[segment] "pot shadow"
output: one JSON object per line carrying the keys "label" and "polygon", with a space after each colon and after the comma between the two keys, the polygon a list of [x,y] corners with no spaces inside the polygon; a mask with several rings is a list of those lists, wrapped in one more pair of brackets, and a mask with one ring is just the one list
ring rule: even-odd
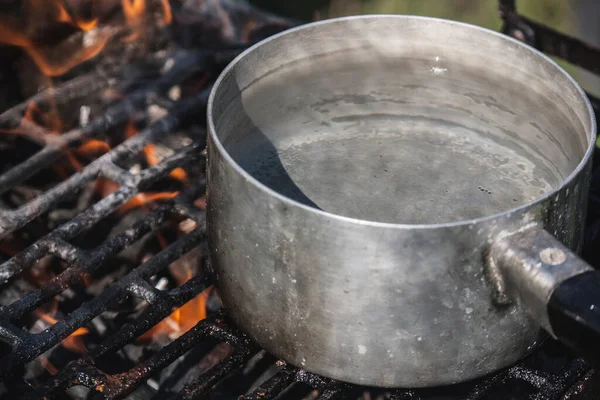
{"label": "pot shadow", "polygon": [[281,160],[280,152],[271,140],[259,127],[255,125],[245,108],[242,101],[240,87],[231,77],[223,82],[221,94],[215,98],[215,105],[220,104],[219,109],[216,105],[213,110],[217,135],[228,153],[240,167],[265,186],[290,199],[316,209],[322,210],[314,201],[309,198],[288,173],[287,168]]}

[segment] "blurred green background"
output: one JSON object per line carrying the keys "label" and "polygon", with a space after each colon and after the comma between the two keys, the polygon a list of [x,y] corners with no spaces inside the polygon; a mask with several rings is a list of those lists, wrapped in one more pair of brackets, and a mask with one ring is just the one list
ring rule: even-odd
{"label": "blurred green background", "polygon": [[[497,10],[497,0],[296,0],[252,0],[253,3],[282,15],[286,15],[307,21],[312,20],[316,17],[325,18],[339,16],[372,13],[385,13],[423,15],[434,16],[464,21],[498,30],[501,22]],[[572,20],[578,0],[518,0],[518,9],[523,14],[544,22],[568,32],[572,31]]]}
{"label": "blurred green background", "polygon": [[[408,14],[432,16],[468,22],[496,30],[501,27],[497,0],[249,0],[255,4],[278,14],[296,18],[305,21],[339,16],[374,13]],[[600,0],[517,0],[518,11],[525,16],[571,35],[577,36],[595,45],[600,42]],[[563,62],[558,60],[584,87],[594,93],[600,93],[600,80]]]}

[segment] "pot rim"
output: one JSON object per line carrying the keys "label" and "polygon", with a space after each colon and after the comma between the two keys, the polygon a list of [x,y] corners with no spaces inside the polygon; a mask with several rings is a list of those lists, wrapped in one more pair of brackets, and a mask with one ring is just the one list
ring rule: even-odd
{"label": "pot rim", "polygon": [[[596,143],[596,117],[592,106],[585,92],[575,79],[553,60],[542,52],[518,40],[504,34],[479,26],[463,22],[433,17],[393,14],[374,14],[372,15],[360,15],[335,18],[304,24],[284,31],[269,37],[251,46],[235,58],[222,72],[217,79],[211,91],[207,105],[208,135],[211,143],[232,168],[247,181],[268,195],[273,196],[287,205],[299,208],[311,213],[345,222],[381,228],[404,229],[425,229],[452,228],[477,224],[483,222],[509,216],[514,213],[526,212],[534,206],[554,196],[572,182],[585,168],[592,156]],[[223,80],[229,75],[236,65],[243,61],[245,57],[256,49],[278,39],[283,36],[292,34],[310,27],[358,19],[396,19],[400,20],[413,19],[455,25],[478,32],[482,34],[496,36],[513,43],[539,56],[546,63],[567,78],[567,80],[576,90],[584,104],[589,118],[589,128],[586,134],[589,140],[586,152],[575,169],[558,185],[548,192],[534,200],[498,213],[492,214],[477,218],[440,223],[424,224],[409,224],[371,221],[371,220],[348,217],[314,208],[301,203],[285,196],[263,184],[242,168],[229,154],[218,137],[213,117],[214,100]]]}

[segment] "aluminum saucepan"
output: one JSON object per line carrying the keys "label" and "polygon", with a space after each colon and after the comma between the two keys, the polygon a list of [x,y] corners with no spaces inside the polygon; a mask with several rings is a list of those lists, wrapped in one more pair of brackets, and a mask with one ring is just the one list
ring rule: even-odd
{"label": "aluminum saucepan", "polygon": [[272,37],[252,47],[229,65],[215,84],[208,106],[208,191],[207,218],[212,267],[216,273],[219,292],[233,319],[259,344],[280,358],[314,373],[352,383],[389,387],[423,387],[449,384],[471,379],[512,364],[530,352],[547,332],[591,356],[600,353],[600,275],[575,255],[581,245],[596,126],[590,103],[577,83],[549,58],[522,43],[495,32],[462,23],[431,18],[383,15],[342,18],[309,24]]}

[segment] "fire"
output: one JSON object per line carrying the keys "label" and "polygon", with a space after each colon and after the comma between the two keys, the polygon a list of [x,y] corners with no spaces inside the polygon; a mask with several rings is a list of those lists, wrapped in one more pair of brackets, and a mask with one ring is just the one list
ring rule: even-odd
{"label": "fire", "polygon": [[169,175],[170,177],[179,181],[184,182],[187,180],[187,174],[184,169],[180,168],[175,168]]}
{"label": "fire", "polygon": [[164,201],[169,200],[177,196],[180,192],[159,192],[155,193],[146,192],[140,193],[135,196],[122,206],[119,210],[121,212],[125,212],[129,210],[134,208],[143,207],[150,203],[158,201]]}
{"label": "fire", "polygon": [[119,189],[119,185],[115,182],[104,178],[100,178],[95,181],[95,186],[94,191],[99,194],[103,198],[104,198]]}
{"label": "fire", "polygon": [[16,30],[4,23],[0,23],[0,43],[19,47],[23,49],[35,63],[42,74],[48,77],[54,77],[62,75],[78,65],[91,59],[100,53],[107,43],[110,37],[109,35],[105,35],[89,46],[78,50],[73,54],[61,54],[60,60],[52,60],[22,32]]}
{"label": "fire", "polygon": [[58,21],[61,22],[67,23],[83,31],[88,31],[96,27],[98,22],[98,18],[93,18],[87,21],[76,16],[70,15],[60,0],[54,0],[50,2],[58,11]]}
{"label": "fire", "polygon": [[128,139],[134,136],[138,133],[138,129],[136,127],[134,122],[133,121],[129,121],[126,126],[125,129],[125,138]]}
{"label": "fire", "polygon": [[60,133],[62,125],[62,122],[59,116],[57,116],[53,109],[49,112],[43,112],[37,104],[33,101],[29,101],[27,108],[25,111],[23,119],[30,122],[37,123],[36,121],[40,121],[41,125],[48,128],[51,133]]}
{"label": "fire", "polygon": [[[169,200],[177,196],[180,192],[158,192],[154,193],[150,192],[145,192],[143,193],[139,193],[124,204],[119,209],[119,213],[124,213],[132,209],[142,207],[148,208],[148,205],[157,202]],[[116,182],[102,178],[98,178],[95,183],[95,192],[99,194],[103,198],[118,190],[120,186]]]}
{"label": "fire", "polygon": [[[47,139],[47,135],[60,135],[63,130],[63,122],[59,112],[54,101],[50,102],[48,111],[43,111],[35,102],[30,101],[19,124],[19,126],[13,129],[2,129],[1,132],[26,136],[37,142],[43,142]],[[53,164],[52,167],[57,174],[62,178],[66,178],[69,174],[66,167],[70,167],[73,171],[78,171],[82,169],[83,165],[74,155],[84,156],[82,155],[90,156],[108,151],[111,148],[104,142],[92,139],[86,142],[73,152],[69,150],[64,151],[67,163],[66,165],[60,162]]]}
{"label": "fire", "polygon": [[[132,32],[130,35],[123,39],[125,41],[131,41],[140,38],[145,33],[144,26],[144,21],[146,10],[147,9],[145,0],[121,0],[122,9],[128,26]],[[169,25],[172,21],[172,12],[169,0],[161,0],[161,5],[163,17],[163,23]]]}
{"label": "fire", "polygon": [[71,166],[74,170],[79,171],[83,169],[83,164],[82,164],[75,158],[74,154],[70,151],[66,151],[65,153],[68,161]]}
{"label": "fire", "polygon": [[[104,141],[94,139],[90,139],[73,151],[67,150],[65,152],[66,158],[70,167],[75,171],[80,171],[85,167],[76,157],[76,156],[91,158],[98,156],[110,151],[110,146]],[[66,177],[66,172],[62,171],[61,176]],[[54,164],[55,170],[61,168]]]}
{"label": "fire", "polygon": [[148,144],[144,149],[144,153],[148,164],[151,166],[155,165],[159,163],[159,159],[156,153],[156,146],[153,144]]}
{"label": "fire", "polygon": [[172,338],[176,338],[180,336],[196,325],[200,321],[206,318],[206,302],[213,288],[209,287],[197,296],[174,311],[168,316],[138,338],[138,341],[151,341],[155,336],[166,335]]}
{"label": "fire", "polygon": [[100,53],[110,39],[110,35],[100,35],[95,42],[88,46],[78,49],[70,55],[60,51],[60,59],[54,60],[32,41],[28,32],[32,32],[43,19],[52,18],[58,22],[67,23],[82,31],[89,31],[95,28],[99,20],[95,18],[88,20],[70,14],[61,0],[42,2],[35,0],[29,0],[26,5],[28,12],[25,20],[10,24],[5,21],[0,22],[0,43],[20,47],[26,52],[45,76],[53,77],[62,75],[76,66],[93,58]]}
{"label": "fire", "polygon": [[[51,53],[35,42],[36,32],[48,24],[48,20],[68,24],[83,32],[93,30],[98,27],[99,19],[94,16],[84,17],[73,10],[78,6],[69,7],[66,0],[50,0],[46,1],[26,0],[23,6],[25,12],[22,20],[9,17],[0,18],[0,44],[4,44],[19,47],[28,55],[46,78],[46,87],[52,89],[54,83],[50,78],[62,75],[79,65],[97,56],[106,46],[117,30],[104,30],[93,36],[93,40],[84,40],[82,45],[74,50],[71,43],[63,50],[63,44],[68,44],[69,39],[54,46]],[[30,102],[20,125],[16,129],[2,131],[8,133],[26,135],[38,142],[44,142],[44,135],[48,133],[59,134],[63,131],[63,125],[53,98],[43,112],[35,102]],[[145,16],[148,8],[145,0],[120,0],[126,25],[132,32],[128,39],[132,40],[143,34],[146,25]],[[74,152],[77,156],[109,152],[110,147],[98,141],[89,141]],[[156,3],[160,7],[164,24],[172,23],[173,16],[169,0],[162,0]],[[82,167],[73,154],[67,154],[67,159],[72,169],[78,170]],[[186,179],[185,171],[178,169],[172,172],[172,177],[181,181]],[[138,131],[131,122],[126,129],[126,137],[130,137]],[[91,9],[98,13],[93,0]],[[56,165],[56,169],[65,168]]]}
{"label": "fire", "polygon": [[161,1],[163,12],[164,23],[168,25],[172,22],[172,13],[171,8],[169,2],[169,0],[161,0]]}
{"label": "fire", "polygon": [[131,35],[127,36],[123,41],[131,41],[137,39],[143,32],[143,19],[145,8],[145,0],[122,0],[122,8],[128,25],[132,31]]}
{"label": "fire", "polygon": [[[46,134],[59,135],[63,130],[63,122],[55,105],[51,102],[49,111],[43,112],[35,102],[30,101],[22,119],[18,127],[14,129],[0,131],[6,133],[19,134],[43,141]],[[110,147],[108,143],[95,139],[89,139],[74,151],[66,150],[65,155],[69,165],[73,170],[78,171],[82,169],[83,165],[76,157],[76,155],[90,158],[110,151]],[[57,164],[53,164],[54,169],[64,178],[68,175],[63,165]]]}
{"label": "fire", "polygon": [[[62,346],[69,350],[77,353],[84,354],[88,351],[84,343],[83,344],[82,336],[89,333],[88,329],[84,328],[79,328],[65,339],[61,342]],[[55,297],[53,301],[51,308],[50,313],[45,313],[38,308],[33,313],[39,318],[51,325],[53,325],[58,322],[54,317],[56,314],[58,306],[58,302]]]}
{"label": "fire", "polygon": [[54,375],[58,374],[59,370],[50,362],[46,356],[42,354],[39,357],[40,364],[52,375]]}
{"label": "fire", "polygon": [[[146,160],[149,166],[154,166],[160,162],[159,158],[156,152],[156,146],[153,144],[149,144],[144,148],[144,152]],[[187,181],[187,173],[181,168],[175,168],[169,175],[170,177],[176,180],[183,182]]]}
{"label": "fire", "polygon": [[88,156],[101,155],[111,150],[110,146],[106,142],[99,140],[94,139],[90,139],[85,143],[77,148],[76,151],[77,154],[83,156]]}
{"label": "fire", "polygon": [[[207,317],[206,308],[206,303],[213,289],[211,286],[183,305],[175,310],[168,316],[138,338],[139,341],[150,341],[155,336],[162,335],[166,335],[172,338],[176,338],[180,336],[196,325],[200,321]],[[169,269],[179,287],[193,277],[193,270],[190,264],[190,259],[184,257],[175,261],[169,265]],[[167,242],[161,234],[157,231],[156,235],[159,242],[164,249],[167,245]]]}
{"label": "fire", "polygon": [[[177,196],[180,191],[172,192],[144,192],[136,195],[119,208],[119,212],[123,213],[135,208],[143,207],[147,209],[149,204],[169,200]],[[101,178],[96,181],[95,191],[103,198],[119,189],[119,185],[112,181]],[[160,160],[157,154],[155,145],[149,144],[144,149],[144,154],[148,165],[152,166],[158,164]],[[104,142],[98,141],[91,141],[82,146],[84,151],[106,151],[110,150],[110,146]],[[124,133],[125,138],[128,139],[139,133],[133,121],[129,121],[125,128]],[[169,174],[173,178],[184,182],[187,178],[187,174],[182,168],[176,168]]]}
{"label": "fire", "polygon": [[43,136],[48,133],[53,134],[59,134],[62,124],[60,117],[54,107],[48,112],[42,112],[36,103],[32,101],[30,101],[20,122],[19,126],[13,129],[2,129],[1,132],[14,134],[18,134],[30,137],[35,140],[36,139],[43,140]]}
{"label": "fire", "polygon": [[180,329],[178,333],[184,333],[193,327],[201,320],[206,319],[206,302],[213,288],[208,288],[190,301],[174,311],[170,316],[177,324]]}
{"label": "fire", "polygon": [[[43,75],[50,77],[56,77],[64,74],[73,68],[97,56],[105,47],[115,32],[99,34],[91,44],[85,45],[73,52],[60,51],[60,59],[54,59],[32,40],[30,33],[34,31],[42,21],[50,16],[54,21],[68,24],[84,32],[90,31],[98,27],[98,18],[85,19],[68,11],[68,7],[64,4],[64,0],[53,0],[49,1],[27,0],[27,8],[28,12],[24,21],[0,21],[0,43],[19,47],[25,51],[34,62]],[[126,23],[132,32],[125,40],[133,40],[141,36],[144,32],[144,20],[146,9],[146,0],[121,0]],[[173,18],[171,8],[168,0],[161,0],[162,16],[164,24],[170,24]]]}

